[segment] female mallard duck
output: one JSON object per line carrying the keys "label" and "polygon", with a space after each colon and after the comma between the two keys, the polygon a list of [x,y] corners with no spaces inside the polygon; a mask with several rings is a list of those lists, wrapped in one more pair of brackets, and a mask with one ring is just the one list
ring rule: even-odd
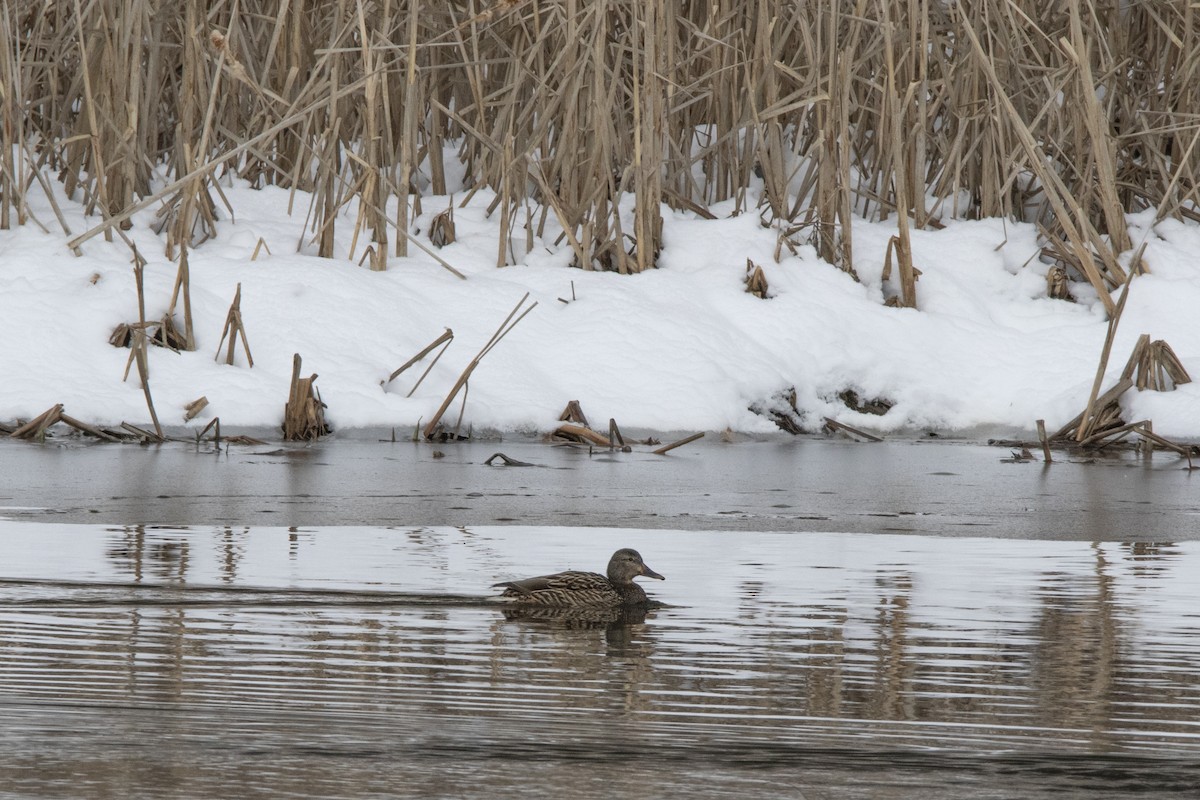
{"label": "female mallard duck", "polygon": [[500,598],[511,603],[553,607],[604,606],[618,606],[644,604],[648,602],[647,596],[641,587],[633,582],[635,577],[642,576],[662,580],[666,579],[647,566],[636,550],[625,548],[615,552],[607,566],[607,577],[591,572],[571,571],[521,580],[497,583],[492,586],[505,588]]}

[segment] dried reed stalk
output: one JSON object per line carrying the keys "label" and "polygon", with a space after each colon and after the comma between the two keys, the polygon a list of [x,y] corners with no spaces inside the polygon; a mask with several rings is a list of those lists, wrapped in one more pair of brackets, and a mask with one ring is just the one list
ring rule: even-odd
{"label": "dried reed stalk", "polygon": [[314,374],[306,378],[300,378],[301,360],[300,354],[294,354],[293,367],[288,400],[285,405],[282,429],[284,441],[315,441],[330,431],[324,419],[325,404],[321,400],[315,385],[318,376]]}
{"label": "dried reed stalk", "polygon": [[431,352],[440,346],[441,349],[409,391],[406,397],[410,397],[420,385],[452,342],[454,337],[452,329],[446,328],[444,332],[414,356],[390,374],[384,384],[390,383],[410,367],[423,359]]}
{"label": "dried reed stalk", "polygon": [[199,414],[205,408],[210,404],[206,396],[203,396],[185,405],[184,422],[189,421]]}
{"label": "dried reed stalk", "polygon": [[59,403],[24,424],[19,426],[10,433],[10,438],[43,440],[48,429],[62,419],[63,404]]}
{"label": "dried reed stalk", "polygon": [[[1097,370],[1087,405],[1083,414],[1083,424],[1079,425],[1075,435],[1076,441],[1082,441],[1094,430],[1096,418],[1095,412],[1096,408],[1103,408],[1107,403],[1097,405],[1097,397],[1107,366],[1119,321],[1129,294],[1131,283],[1127,282],[1119,300],[1116,305],[1108,321],[1105,341],[1100,356]],[[1122,376],[1121,384],[1129,382],[1128,376]]]}
{"label": "dried reed stalk", "polygon": [[[138,328],[134,333],[133,343],[131,347],[131,357],[137,367],[140,382],[149,413],[154,427],[154,433],[158,441],[165,441],[165,437],[156,413],[150,389],[147,345],[148,337],[144,328]],[[125,373],[128,374],[128,365]]]}
{"label": "dried reed stalk", "polygon": [[489,340],[469,363],[451,388],[443,402],[423,430],[423,436],[427,439],[432,439],[439,428],[442,417],[460,391],[464,391],[471,375],[485,356],[529,313],[537,306],[536,300],[521,312],[521,310],[529,296],[527,292],[514,307]]}
{"label": "dried reed stalk", "polygon": [[613,443],[611,439],[596,431],[583,425],[564,424],[557,427],[551,436],[558,439],[565,439],[570,442],[583,443],[589,443],[600,447],[613,448]]}
{"label": "dried reed stalk", "polygon": [[252,368],[254,364],[240,310],[241,290],[241,283],[239,282],[236,288],[235,295],[228,311],[214,360],[220,359],[221,350],[227,337],[229,341],[225,361],[227,365],[234,365],[234,354],[238,337],[240,334],[248,366]]}
{"label": "dried reed stalk", "polygon": [[698,432],[676,441],[655,449],[652,453],[658,455],[663,455],[672,450],[697,440],[705,436],[705,432]]}
{"label": "dried reed stalk", "polygon": [[1135,387],[1139,390],[1170,391],[1183,384],[1191,382],[1191,377],[1169,344],[1162,340],[1151,341],[1148,334],[1142,334],[1133,349],[1121,376],[1124,379],[1133,378]]}
{"label": "dried reed stalk", "polygon": [[1199,11],[1183,0],[1157,3],[955,3],[885,0],[797,3],[780,0],[579,0],[440,3],[418,0],[206,4],[182,0],[167,14],[150,0],[49,0],[3,4],[0,20],[0,226],[28,221],[27,187],[53,176],[99,220],[69,243],[76,250],[94,235],[121,236],[139,210],[164,202],[165,249],[198,245],[215,231],[223,173],[312,194],[307,230],[317,252],[332,255],[338,225],[353,225],[351,256],[367,251],[374,269],[421,243],[410,230],[426,191],[447,192],[445,157],[456,148],[471,192],[491,191],[501,235],[496,257],[507,264],[538,235],[562,237],[582,268],[631,272],[653,267],[661,244],[661,206],[704,216],[714,203],[730,200],[733,213],[756,211],[788,241],[803,229],[824,259],[854,271],[849,232],[855,217],[898,220],[900,280],[906,286],[905,230],[947,217],[1005,216],[1042,224],[1049,244],[1061,245],[1064,266],[1092,284],[1111,313],[1110,291],[1125,280],[1117,255],[1130,248],[1123,215],[1155,206],[1160,216],[1189,217],[1200,197]]}

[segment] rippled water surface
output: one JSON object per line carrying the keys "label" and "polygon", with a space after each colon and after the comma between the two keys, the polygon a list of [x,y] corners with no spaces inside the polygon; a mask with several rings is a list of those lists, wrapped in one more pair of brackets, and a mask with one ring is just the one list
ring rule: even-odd
{"label": "rippled water surface", "polygon": [[[0,521],[0,794],[17,797],[473,796],[656,797],[1196,797],[1200,773],[1200,544],[1051,542],[881,534],[790,533],[515,527],[152,528]],[[623,619],[511,618],[487,599],[491,582],[567,568],[602,569],[612,550],[634,545],[667,580],[645,587],[664,607]]]}

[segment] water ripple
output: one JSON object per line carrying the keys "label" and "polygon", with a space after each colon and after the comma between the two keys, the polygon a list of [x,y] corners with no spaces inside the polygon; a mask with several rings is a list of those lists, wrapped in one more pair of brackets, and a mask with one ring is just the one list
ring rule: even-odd
{"label": "water ripple", "polygon": [[[23,795],[236,796],[269,786],[275,796],[413,796],[486,794],[517,797],[528,775],[579,798],[637,792],[668,770],[679,793],[694,797],[812,795],[836,788],[838,796],[953,797],[1059,797],[1182,792],[1200,779],[1200,624],[1194,611],[1200,546],[1144,547],[865,535],[588,531],[586,543],[571,529],[330,529],[295,533],[270,529],[136,529],[15,525],[0,533],[0,785]],[[650,588],[664,605],[636,618],[516,618],[491,603],[480,587],[549,564],[580,567],[579,552],[605,554],[634,539],[669,579]]]}

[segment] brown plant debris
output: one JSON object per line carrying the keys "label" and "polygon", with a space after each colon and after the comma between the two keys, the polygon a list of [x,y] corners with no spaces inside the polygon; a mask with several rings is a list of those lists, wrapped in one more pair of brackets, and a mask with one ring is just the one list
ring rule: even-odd
{"label": "brown plant debris", "polygon": [[609,438],[611,447],[616,447],[628,453],[632,449],[626,444],[624,439],[614,418],[610,418],[609,423]]}
{"label": "brown plant debris", "polygon": [[630,453],[633,449],[625,441],[614,418],[609,419],[607,436],[591,428],[578,400],[573,400],[568,402],[559,419],[563,423],[547,437],[554,443],[569,445],[597,446]]}
{"label": "brown plant debris", "polygon": [[656,455],[664,455],[670,451],[677,448],[697,440],[705,436],[705,432],[698,432],[666,445],[652,451]]}
{"label": "brown plant debris", "polygon": [[129,347],[133,336],[133,326],[126,323],[119,323],[113,330],[109,339],[109,344],[115,347]]}
{"label": "brown plant debris", "polygon": [[873,398],[865,400],[861,399],[857,391],[849,387],[836,395],[849,409],[860,413],[881,416],[885,415],[894,406],[894,402],[884,398]]}
{"label": "brown plant debris", "polygon": [[882,442],[883,438],[865,432],[859,429],[833,419],[829,417],[824,417],[824,426],[827,430],[835,432],[844,432],[852,436],[857,437],[873,442]]}
{"label": "brown plant debris", "polygon": [[1135,388],[1141,390],[1170,391],[1183,384],[1190,383],[1192,379],[1168,343],[1162,340],[1149,341],[1149,336],[1143,333],[1135,346],[1125,370],[1133,377]]}
{"label": "brown plant debris", "polygon": [[899,293],[888,297],[884,304],[891,307],[917,308],[916,283],[922,273],[912,263],[911,249],[907,236],[893,236],[889,240],[885,254],[885,258],[880,281],[886,285],[891,278],[894,254],[898,264],[899,286]]}
{"label": "brown plant debris", "polygon": [[165,315],[158,323],[147,328],[149,343],[178,352],[192,349],[185,332],[181,332],[175,325],[172,315]]}
{"label": "brown plant debris", "polygon": [[[1119,379],[1107,390],[1089,402],[1087,408],[1050,437],[1051,441],[1072,441],[1085,448],[1108,446],[1134,432],[1144,439],[1182,454],[1193,452],[1194,448],[1170,442],[1154,434],[1150,421],[1126,422],[1122,417],[1120,399],[1129,389],[1163,391],[1170,391],[1179,385],[1190,382],[1191,378],[1167,343],[1161,340],[1151,341],[1148,334],[1142,334],[1133,348]],[[1127,290],[1121,296],[1110,324],[1110,340],[1127,294]],[[1101,362],[1101,370],[1107,362],[1107,355],[1111,342],[1107,342]]]}
{"label": "brown plant debris", "polygon": [[206,396],[203,396],[189,403],[185,406],[184,421],[189,421],[197,416],[202,410],[208,406],[209,402]]}
{"label": "brown plant debris", "polygon": [[61,420],[64,405],[59,403],[46,410],[41,414],[16,428],[9,436],[12,438],[43,441],[48,429]]}
{"label": "brown plant debris", "polygon": [[267,444],[265,441],[245,435],[224,436],[224,441],[228,444],[257,446]]}
{"label": "brown plant debris", "polygon": [[160,444],[167,441],[166,437],[158,433],[149,431],[126,422],[122,422],[120,426],[134,436],[134,438],[142,444]]}
{"label": "brown plant debris", "polygon": [[761,266],[755,264],[749,259],[747,259],[746,272],[744,280],[745,286],[745,291],[761,299],[767,299],[769,287],[765,274]]}
{"label": "brown plant debris", "polygon": [[444,332],[423,349],[394,371],[389,376],[382,384],[385,385],[391,382],[413,365],[425,358],[430,353],[441,345],[441,349],[428,366],[405,397],[410,397],[420,385],[449,346],[454,337],[452,329],[446,328]]}
{"label": "brown plant debris", "polygon": [[534,464],[514,459],[498,451],[483,462],[486,465],[491,466],[498,458],[504,466],[525,467],[537,466]]}
{"label": "brown plant debris", "polygon": [[1070,292],[1067,269],[1060,265],[1052,265],[1046,273],[1047,295],[1050,299],[1064,300],[1070,302],[1076,302]]}
{"label": "brown plant debris", "polygon": [[796,391],[793,386],[772,396],[762,403],[757,403],[749,407],[750,412],[769,418],[782,430],[793,435],[799,435],[805,432],[803,421],[804,414],[798,409]]}
{"label": "brown plant debris", "polygon": [[67,425],[83,434],[111,442],[119,442],[130,438],[120,433],[102,429],[67,415],[63,410],[63,404],[57,404],[28,422],[12,427],[0,425],[0,431],[8,434],[13,438],[42,441],[49,435],[50,428],[59,423]]}
{"label": "brown plant debris", "polygon": [[429,234],[431,242],[437,247],[441,248],[456,241],[456,228],[453,213],[453,204],[450,207],[434,216],[431,221]]}
{"label": "brown plant debris", "polygon": [[150,388],[147,343],[149,339],[143,326],[138,326],[134,331],[129,356],[124,373],[123,380],[127,380],[131,366],[136,364],[140,381],[149,413],[155,429],[154,436],[158,442],[165,441],[165,437],[158,419],[153,402]]}
{"label": "brown plant debris", "polygon": [[587,427],[591,427],[584,413],[578,400],[571,400],[567,404],[559,418],[559,421],[574,423]]}
{"label": "brown plant debris", "polygon": [[1036,460],[1030,449],[1023,447],[1020,451],[1012,450],[1010,457],[1000,459],[1002,463],[1027,463]]}
{"label": "brown plant debris", "polygon": [[214,360],[220,359],[221,349],[228,336],[229,342],[225,361],[227,365],[234,365],[234,354],[237,340],[240,333],[248,366],[253,368],[253,361],[240,309],[241,291],[241,283],[238,282],[234,298],[228,311]]}
{"label": "brown plant debris", "polygon": [[563,424],[552,432],[551,439],[560,443],[583,444],[588,444],[606,448],[612,448],[612,441],[606,436],[583,425],[569,424]]}
{"label": "brown plant debris", "polygon": [[1048,464],[1052,463],[1052,458],[1050,444],[1047,434],[1044,419],[1037,419],[1036,425],[1039,441],[1042,447],[1044,462]]}
{"label": "brown plant debris", "polygon": [[[443,402],[423,431],[424,437],[428,440],[439,438],[459,438],[459,430],[465,410],[466,396],[466,388],[470,377],[481,361],[521,320],[537,306],[536,301],[521,311],[529,297],[528,291],[518,302],[485,345],[466,367],[448,393]],[[460,391],[464,392],[463,403],[460,410],[459,419],[452,432],[442,431],[441,419]]]}
{"label": "brown plant debris", "polygon": [[220,447],[221,438],[220,427],[220,417],[215,417],[196,434],[196,441],[197,445],[202,441],[204,436],[212,429],[213,435],[212,440],[219,451]]}
{"label": "brown plant debris", "polygon": [[228,445],[243,445],[258,446],[267,444],[265,441],[245,435],[221,436],[220,417],[214,417],[196,436],[196,443],[199,444],[210,430],[213,431],[212,440],[219,452],[222,440]]}
{"label": "brown plant debris", "polygon": [[110,335],[109,342],[113,347],[132,347],[136,331],[145,331],[148,344],[166,348],[178,352],[186,349],[187,341],[183,334],[179,332],[170,316],[164,316],[161,320],[155,321],[128,323],[120,323],[115,327]]}
{"label": "brown plant debris", "polygon": [[324,411],[327,407],[321,400],[315,385],[318,376],[314,374],[306,378],[300,378],[301,360],[300,354],[295,354],[289,397],[284,410],[283,435],[284,441],[314,441],[331,432],[324,418]]}

